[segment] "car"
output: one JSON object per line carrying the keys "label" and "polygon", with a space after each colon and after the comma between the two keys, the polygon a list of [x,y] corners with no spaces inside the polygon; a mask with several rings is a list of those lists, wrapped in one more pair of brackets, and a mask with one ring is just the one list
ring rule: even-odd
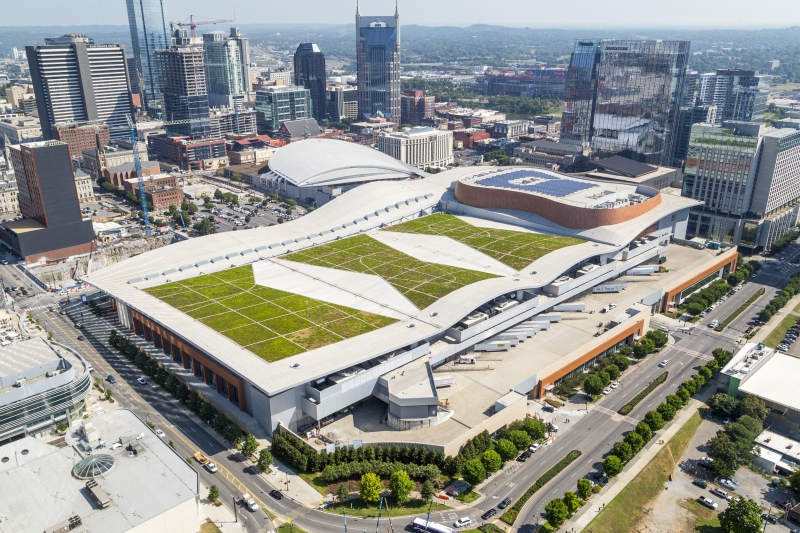
{"label": "car", "polygon": [[709,307],[708,311],[712,311],[716,309],[717,305],[716,304],[713,304]]}
{"label": "car", "polygon": [[777,524],[778,520],[778,518],[777,517],[767,513],[763,513],[761,516],[762,519],[768,522],[773,524]]}
{"label": "car", "polygon": [[77,340],[80,341],[85,341],[85,337],[82,335],[81,335],[77,337]]}
{"label": "car", "polygon": [[532,452],[529,451],[531,450],[526,450],[525,452],[520,455],[517,459],[518,462],[525,462],[531,456]]}
{"label": "car", "polygon": [[145,434],[143,433],[139,433],[136,438],[136,440],[140,440],[144,438]]}
{"label": "car", "polygon": [[95,371],[95,370],[92,365],[87,363],[87,370],[91,373]]}
{"label": "car", "polygon": [[457,528],[463,527],[471,524],[472,522],[471,518],[467,517],[464,517],[460,518],[454,522],[454,526]]}
{"label": "car", "polygon": [[617,307],[617,305],[613,303],[610,303],[608,306],[609,309],[613,309]]}
{"label": "car", "polygon": [[739,484],[738,480],[732,477],[728,477],[724,479],[726,479],[737,487],[739,486]]}
{"label": "car", "polygon": [[54,307],[50,306],[48,309],[49,312],[54,312],[55,308],[54,310]]}
{"label": "car", "polygon": [[252,512],[258,511],[259,509],[258,503],[255,501],[249,493],[245,493],[242,497],[242,504],[248,508]]}
{"label": "car", "polygon": [[112,450],[114,450],[118,448],[123,446],[122,443],[118,442],[116,442],[112,444],[110,448]]}
{"label": "car", "polygon": [[723,490],[716,487],[714,487],[710,489],[710,493],[711,493],[722,498],[724,498],[727,500],[728,496],[727,492]]}
{"label": "car", "polygon": [[734,491],[735,491],[737,487],[730,480],[726,479],[722,479],[720,482],[721,485],[727,489]]}
{"label": "car", "polygon": [[541,409],[546,412],[554,412],[555,410],[556,409],[552,406],[550,405],[546,405]]}
{"label": "car", "polygon": [[80,322],[75,325],[75,327],[79,329],[83,327],[83,324]]}
{"label": "car", "polygon": [[730,423],[731,421],[731,419],[726,417],[723,421],[723,425],[726,425]]}
{"label": "car", "polygon": [[659,364],[658,366],[661,367],[663,367],[667,366],[668,362],[668,360],[662,360]]}
{"label": "car", "polygon": [[719,322],[717,319],[713,320],[708,324],[708,327],[713,328],[718,326]]}
{"label": "car", "polygon": [[137,378],[137,381],[139,384],[144,386],[147,385],[147,381],[143,378],[139,377],[141,378]]}
{"label": "car", "polygon": [[665,333],[669,333],[670,330],[669,327],[665,326],[660,326],[662,327],[657,328],[661,331]]}
{"label": "car", "polygon": [[615,381],[611,383],[610,388],[613,389],[617,389],[619,386],[620,385],[618,381]]}
{"label": "car", "polygon": [[497,507],[500,509],[504,509],[509,506],[512,502],[513,501],[509,498],[505,498],[499,503]]}
{"label": "car", "polygon": [[756,278],[756,274],[752,274],[750,277],[750,279],[754,279]]}
{"label": "car", "polygon": [[697,486],[704,489],[707,488],[708,484],[705,480],[699,479],[694,479],[692,483]]}
{"label": "car", "polygon": [[534,453],[541,447],[541,444],[537,442],[534,442],[529,448],[529,452],[530,450],[533,454]]}
{"label": "car", "polygon": [[603,396],[604,395],[609,395],[612,390],[611,388],[607,388],[602,391]]}
{"label": "car", "polygon": [[114,384],[116,383],[116,378],[112,375],[110,375],[106,378],[109,383]]}
{"label": "car", "polygon": [[747,334],[751,333],[754,329],[754,327],[753,326],[749,326],[746,330],[745,333]]}
{"label": "car", "polygon": [[497,513],[496,509],[492,508],[491,508],[481,515],[481,520],[486,520],[492,517]]}
{"label": "car", "polygon": [[592,473],[592,477],[596,480],[602,479],[603,475],[603,473],[599,471],[596,471]]}
{"label": "car", "polygon": [[283,495],[279,490],[275,489],[274,489],[269,492],[270,496],[277,500],[279,500],[283,499]]}
{"label": "car", "polygon": [[708,457],[703,457],[698,461],[698,465],[705,468],[710,468],[714,460]]}
{"label": "car", "polygon": [[698,498],[698,502],[703,505],[713,510],[717,510],[718,504],[712,500],[704,496],[701,496]]}
{"label": "car", "polygon": [[60,316],[61,315],[65,315],[66,313],[66,311],[62,309],[62,310],[59,311]]}
{"label": "car", "polygon": [[211,473],[217,473],[218,469],[217,465],[213,462],[208,462],[203,466]]}
{"label": "car", "polygon": [[165,437],[165,433],[161,430],[160,429],[156,429],[155,432],[158,437],[163,438]]}
{"label": "car", "polygon": [[707,316],[707,311],[702,311],[704,312],[701,312],[699,316],[702,318],[706,316]]}

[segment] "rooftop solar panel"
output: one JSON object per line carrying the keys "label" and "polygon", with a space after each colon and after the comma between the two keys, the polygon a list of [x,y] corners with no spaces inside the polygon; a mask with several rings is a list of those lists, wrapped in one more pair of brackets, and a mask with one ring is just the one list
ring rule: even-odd
{"label": "rooftop solar panel", "polygon": [[[599,185],[580,181],[562,178],[542,171],[525,169],[495,174],[476,180],[480,185],[534,192],[555,197],[564,197],[583,190],[596,187]],[[533,178],[546,180],[531,184],[510,183],[514,180],[525,179],[523,178]]]}

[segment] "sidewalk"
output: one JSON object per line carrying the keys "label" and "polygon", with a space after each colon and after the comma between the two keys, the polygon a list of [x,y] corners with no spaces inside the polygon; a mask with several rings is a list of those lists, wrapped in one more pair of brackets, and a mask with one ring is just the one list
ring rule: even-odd
{"label": "sidewalk", "polygon": [[791,298],[787,304],[763,326],[759,330],[757,334],[748,342],[763,342],[776,326],[780,324],[786,316],[794,313],[794,308],[800,305],[800,293]]}
{"label": "sidewalk", "polygon": [[[269,483],[281,491],[291,499],[303,505],[317,508],[325,498],[322,494],[309,485],[306,481],[296,474],[290,469],[273,458],[272,472],[268,474],[261,474]],[[262,444],[267,441],[259,440],[259,443]],[[287,491],[286,481],[289,482]]]}
{"label": "sidewalk", "polygon": [[237,523],[231,511],[223,505],[217,506],[213,505],[207,498],[209,487],[200,482],[199,509],[199,520],[201,525],[209,520],[215,524],[223,533],[241,533],[246,531],[244,525],[241,521]]}
{"label": "sidewalk", "polygon": [[621,474],[614,478],[605,486],[601,492],[595,495],[569,520],[562,526],[566,531],[574,528],[578,531],[582,531],[594,518],[605,503],[609,503],[647,466],[657,453],[663,449],[663,445],[656,444],[661,440],[668,442],[675,435],[700,407],[704,406],[707,399],[716,392],[716,387],[708,387],[697,398],[693,398],[688,405],[681,410],[665,429],[660,430],[631,463],[627,465]]}

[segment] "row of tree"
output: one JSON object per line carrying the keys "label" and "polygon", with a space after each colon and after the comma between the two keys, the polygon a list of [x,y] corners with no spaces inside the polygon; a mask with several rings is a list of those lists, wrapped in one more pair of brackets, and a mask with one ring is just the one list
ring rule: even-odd
{"label": "row of tree", "polygon": [[796,239],[800,236],[800,232],[796,231],[790,231],[772,243],[770,247],[770,255],[777,255],[781,253],[784,249]]}
{"label": "row of tree", "polygon": [[723,426],[708,443],[709,449],[709,456],[714,459],[712,466],[713,470],[721,477],[731,476],[741,466],[749,465],[755,457],[759,455],[758,447],[754,445],[755,438],[763,431],[763,424],[770,410],[760,398],[753,396],[747,396],[741,401],[724,393],[718,393],[711,397],[707,403],[714,413],[727,417],[735,417],[735,421]]}
{"label": "row of tree", "polygon": [[733,287],[737,286],[752,275],[760,270],[761,266],[760,262],[752,260],[745,264],[739,266],[736,272],[730,274],[727,279],[728,284]]}
{"label": "row of tree", "polygon": [[573,516],[578,510],[583,505],[593,492],[592,484],[586,478],[580,478],[577,483],[577,492],[567,491],[563,497],[552,500],[545,506],[545,515],[548,522],[552,527],[557,529],[562,526],[565,521]]}
{"label": "row of tree", "polygon": [[788,303],[791,298],[800,292],[800,273],[795,273],[790,276],[788,283],[784,287],[759,313],[759,317],[762,321],[766,322]]}
{"label": "row of tree", "polygon": [[711,305],[731,290],[731,286],[725,281],[720,279],[715,281],[709,286],[690,296],[677,308],[693,316],[697,316],[707,309]]}
{"label": "row of tree", "polygon": [[374,461],[356,461],[347,463],[335,464],[330,464],[323,469],[322,476],[325,481],[330,482],[349,478],[367,473],[374,473],[382,477],[390,476],[399,471],[404,471],[411,477],[415,479],[436,479],[440,477],[441,473],[440,469],[434,464],[423,465],[419,465],[411,463],[391,462],[372,460]]}
{"label": "row of tree", "polygon": [[[619,372],[624,372],[632,362],[628,357],[633,354],[633,347],[628,344],[624,344],[617,352],[601,358],[588,371],[589,376],[605,371],[607,366],[612,365],[616,366]],[[563,396],[570,396],[576,393],[578,388],[584,386],[587,375],[582,372],[576,372],[562,379],[555,389],[556,394]],[[609,373],[609,377],[614,372],[612,369]],[[606,379],[601,376],[601,380]]]}

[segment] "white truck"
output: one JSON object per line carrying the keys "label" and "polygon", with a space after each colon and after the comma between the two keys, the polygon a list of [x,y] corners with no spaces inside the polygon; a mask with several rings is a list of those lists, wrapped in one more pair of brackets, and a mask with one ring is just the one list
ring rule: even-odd
{"label": "white truck", "polygon": [[252,497],[249,493],[245,493],[242,497],[242,500],[245,506],[252,512],[258,511],[259,507],[256,501]]}

